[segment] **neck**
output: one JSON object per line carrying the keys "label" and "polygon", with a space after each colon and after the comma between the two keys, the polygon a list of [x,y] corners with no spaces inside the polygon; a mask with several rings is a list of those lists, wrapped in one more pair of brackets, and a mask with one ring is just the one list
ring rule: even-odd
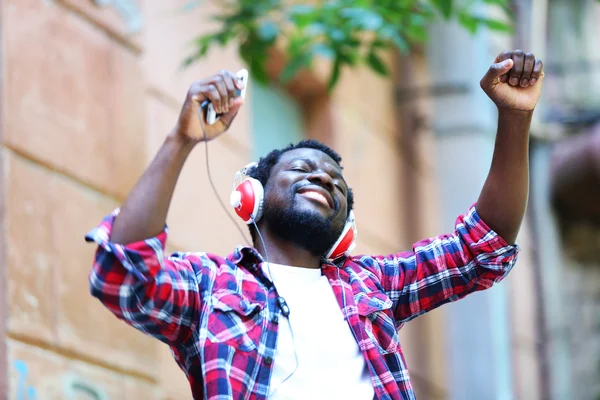
{"label": "neck", "polygon": [[282,239],[272,234],[266,229],[261,228],[261,232],[264,244],[257,235],[254,241],[254,246],[262,256],[264,260],[273,263],[292,266],[310,268],[321,268],[321,257],[315,255],[291,242]]}

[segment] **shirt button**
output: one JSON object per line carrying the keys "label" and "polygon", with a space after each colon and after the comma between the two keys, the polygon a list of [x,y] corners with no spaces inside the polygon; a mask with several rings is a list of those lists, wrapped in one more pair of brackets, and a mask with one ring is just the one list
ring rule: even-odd
{"label": "shirt button", "polygon": [[267,357],[264,359],[264,363],[267,365],[271,365],[273,361],[274,360],[270,357]]}
{"label": "shirt button", "polygon": [[278,324],[279,320],[279,317],[276,315],[272,317],[271,322],[274,324]]}

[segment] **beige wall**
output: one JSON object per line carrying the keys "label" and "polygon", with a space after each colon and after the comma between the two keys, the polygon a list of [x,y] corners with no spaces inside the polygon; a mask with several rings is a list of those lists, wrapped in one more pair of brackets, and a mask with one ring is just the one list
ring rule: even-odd
{"label": "beige wall", "polygon": [[67,399],[70,382],[77,381],[110,398],[161,398],[153,389],[157,381],[158,346],[111,316],[88,293],[87,277],[94,249],[84,244],[82,235],[123,198],[145,166],[146,135],[144,101],[145,86],[137,43],[117,39],[120,21],[90,6],[77,11],[75,5],[87,6],[88,1],[52,2],[6,0],[2,2],[3,72],[3,125],[2,160],[4,175],[4,224],[6,291],[8,302],[7,332],[9,399],[23,398],[17,391],[20,383],[37,391],[38,398]]}
{"label": "beige wall", "polygon": [[[2,149],[4,226],[7,321],[8,373],[11,399],[17,398],[18,382],[25,377],[19,368],[28,367],[25,385],[36,389],[39,399],[68,399],[68,384],[74,379],[111,399],[180,399],[189,397],[188,385],[165,346],[146,337],[118,321],[88,294],[87,278],[95,248],[83,242],[83,234],[122,201],[174,124],[189,83],[224,68],[236,70],[243,66],[234,49],[216,50],[209,57],[181,73],[179,63],[189,53],[188,40],[205,29],[201,9],[178,17],[170,11],[188,1],[163,2],[149,1],[142,5],[145,21],[143,33],[128,37],[124,24],[112,8],[100,9],[87,0],[40,1],[36,0],[2,0],[3,92]],[[410,238],[404,234],[404,171],[399,149],[392,82],[373,76],[369,71],[344,72],[338,91],[330,97],[323,94],[324,78],[316,74],[306,92],[292,91],[310,114],[308,134],[332,145],[344,156],[346,178],[355,189],[357,218],[360,230],[358,253],[389,253],[406,248]],[[204,250],[226,254],[241,240],[219,207],[206,178],[204,149],[197,149],[186,166],[175,194],[169,218],[169,249]],[[251,159],[250,121],[252,104],[247,104],[226,136],[209,144],[211,171],[221,198],[227,199],[233,173]],[[413,340],[408,334],[403,345],[409,347]]]}

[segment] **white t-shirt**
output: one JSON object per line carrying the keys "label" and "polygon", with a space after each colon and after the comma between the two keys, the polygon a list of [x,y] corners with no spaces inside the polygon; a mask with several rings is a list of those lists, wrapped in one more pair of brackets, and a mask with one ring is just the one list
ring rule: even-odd
{"label": "white t-shirt", "polygon": [[289,320],[283,317],[279,322],[278,339],[270,387],[269,399],[276,400],[306,399],[315,400],[371,400],[374,396],[374,391],[367,365],[350,328],[344,318],[328,279],[322,274],[320,269],[301,268],[275,264],[270,264],[270,272],[264,262],[263,268],[267,276],[271,276],[279,294],[286,300],[290,310]]}

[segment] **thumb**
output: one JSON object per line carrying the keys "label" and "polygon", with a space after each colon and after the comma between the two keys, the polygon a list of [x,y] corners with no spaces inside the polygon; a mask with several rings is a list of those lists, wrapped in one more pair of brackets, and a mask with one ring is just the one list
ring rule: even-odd
{"label": "thumb", "polygon": [[508,73],[515,63],[512,59],[508,59],[501,62],[495,63],[491,65],[488,71],[481,81],[481,86],[490,86],[501,76]]}

